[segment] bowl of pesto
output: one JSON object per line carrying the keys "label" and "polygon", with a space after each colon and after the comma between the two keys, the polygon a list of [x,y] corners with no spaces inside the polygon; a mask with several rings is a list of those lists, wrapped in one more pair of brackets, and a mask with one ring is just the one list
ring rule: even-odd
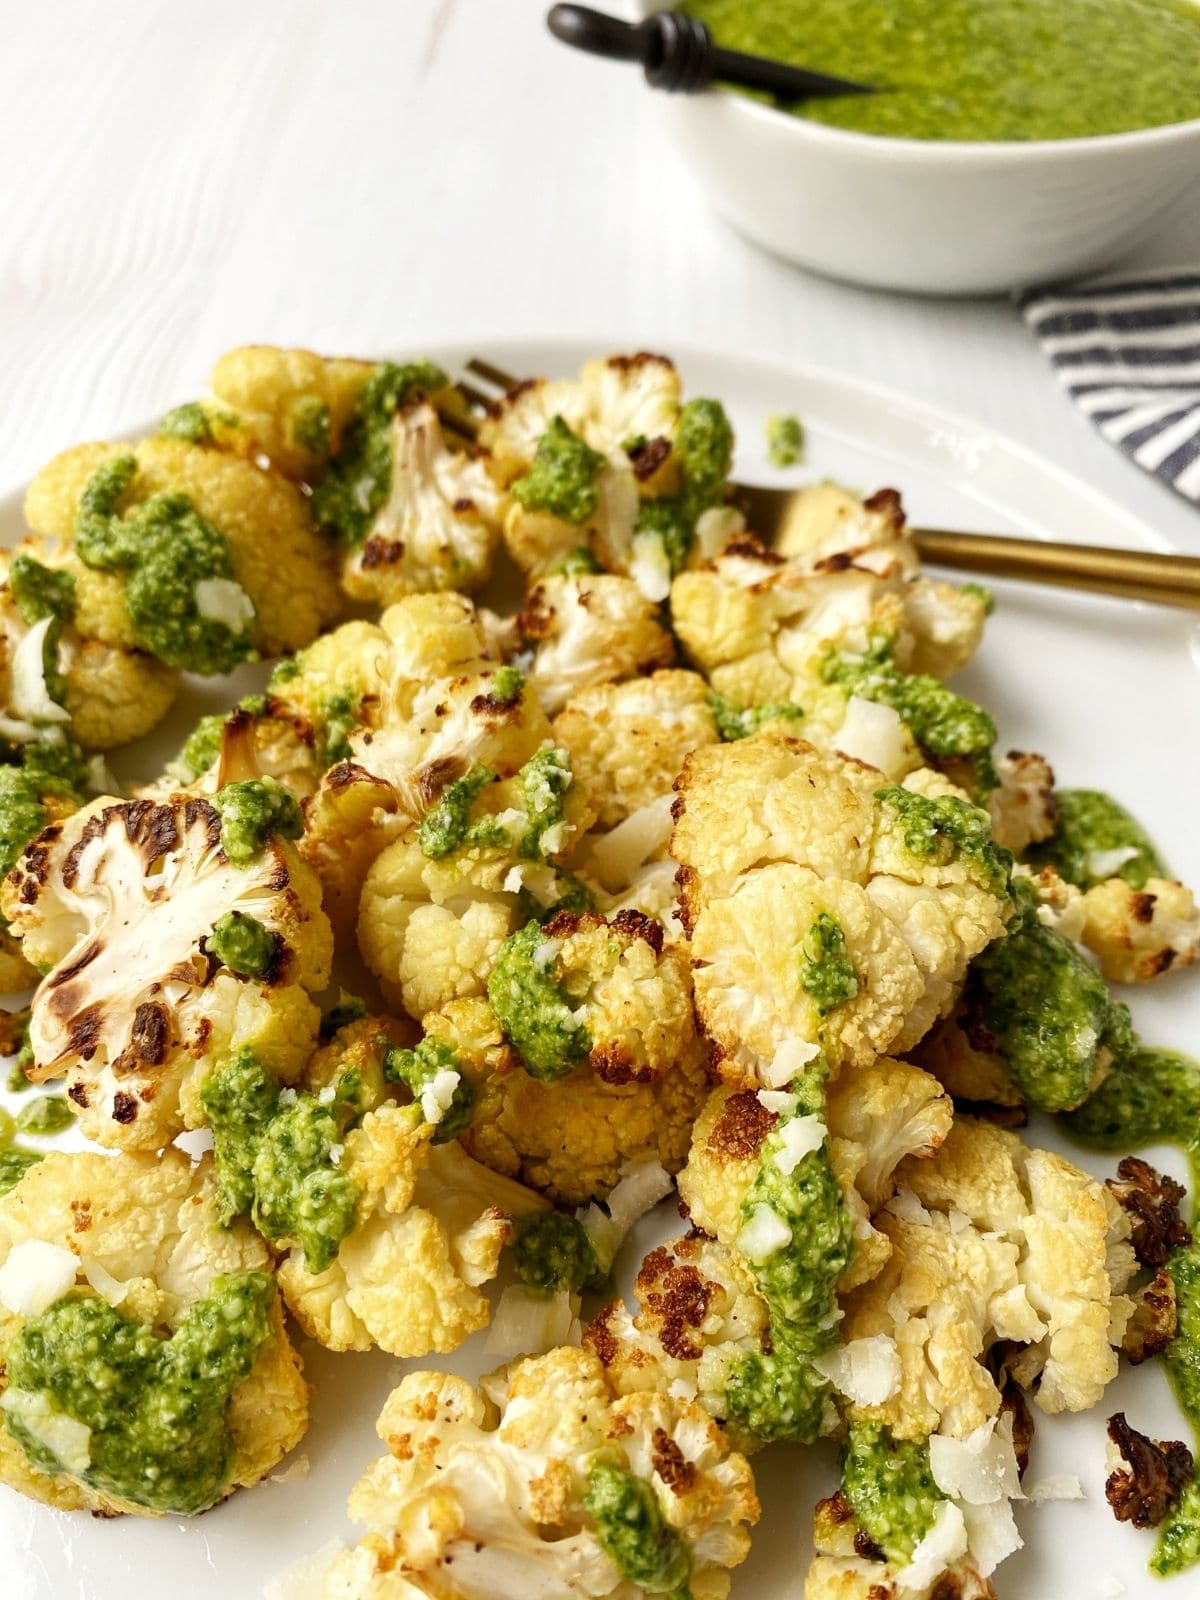
{"label": "bowl of pesto", "polygon": [[[1105,267],[1135,249],[1174,207],[1200,205],[1200,0],[681,0],[682,8],[704,21],[718,43],[884,87],[881,93],[782,104],[717,86],[696,96],[655,96],[658,113],[725,218],[755,243],[803,266],[867,286],[930,294],[995,293]],[[639,16],[664,8],[657,0],[638,0]]]}

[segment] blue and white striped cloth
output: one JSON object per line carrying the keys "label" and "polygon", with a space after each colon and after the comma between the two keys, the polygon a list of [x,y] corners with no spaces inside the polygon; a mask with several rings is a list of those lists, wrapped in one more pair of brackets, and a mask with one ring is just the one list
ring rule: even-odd
{"label": "blue and white striped cloth", "polygon": [[1158,476],[1190,501],[1200,505],[1200,269],[1177,269],[1158,273],[1097,280],[1078,287],[1030,291],[1021,298],[1022,313],[1069,394],[1106,438],[1145,470]]}

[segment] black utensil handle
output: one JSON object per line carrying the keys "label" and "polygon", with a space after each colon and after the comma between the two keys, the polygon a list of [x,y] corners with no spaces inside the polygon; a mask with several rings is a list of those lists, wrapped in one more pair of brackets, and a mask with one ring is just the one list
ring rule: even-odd
{"label": "black utensil handle", "polygon": [[547,24],[552,34],[562,42],[591,53],[614,59],[642,62],[644,55],[644,42],[639,28],[619,18],[602,13],[586,6],[571,4],[555,4],[547,15]]}
{"label": "black utensil handle", "polygon": [[834,96],[844,94],[868,94],[878,92],[876,87],[815,72],[768,58],[749,55],[714,45],[711,51],[711,75],[725,81],[772,94],[784,99],[795,99],[807,96]]}

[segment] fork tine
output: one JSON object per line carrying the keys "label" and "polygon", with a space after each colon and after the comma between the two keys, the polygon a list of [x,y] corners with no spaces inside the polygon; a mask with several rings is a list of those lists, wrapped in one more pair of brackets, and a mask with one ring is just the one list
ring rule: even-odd
{"label": "fork tine", "polygon": [[461,380],[455,385],[468,403],[478,408],[485,409],[493,403],[492,398],[473,384]]}
{"label": "fork tine", "polygon": [[507,373],[485,360],[472,357],[466,364],[467,370],[488,383],[506,392],[519,381],[512,375]]}
{"label": "fork tine", "polygon": [[437,408],[439,420],[444,432],[452,437],[452,441],[456,441],[469,446],[475,445],[478,441],[478,421],[472,416],[463,412],[452,410],[444,404]]}

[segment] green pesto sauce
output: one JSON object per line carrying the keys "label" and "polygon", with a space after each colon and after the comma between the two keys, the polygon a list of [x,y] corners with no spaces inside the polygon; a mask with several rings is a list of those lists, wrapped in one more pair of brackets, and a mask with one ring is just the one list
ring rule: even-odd
{"label": "green pesto sauce", "polygon": [[213,436],[209,420],[202,405],[198,402],[187,402],[171,409],[161,419],[158,431],[161,437],[202,445],[211,443]]}
{"label": "green pesto sauce", "polygon": [[344,690],[333,693],[321,701],[319,708],[320,733],[318,759],[320,766],[326,768],[350,759],[353,753],[348,737],[360,724],[361,697]]}
{"label": "green pesto sauce", "polygon": [[601,1287],[607,1276],[600,1264],[588,1233],[575,1217],[563,1211],[553,1210],[525,1216],[517,1221],[514,1248],[515,1267],[523,1283],[536,1291],[550,1294],[565,1288],[573,1292]]}
{"label": "green pesto sauce", "polygon": [[277,833],[287,839],[298,839],[303,831],[302,816],[296,799],[273,778],[265,777],[226,785],[215,795],[213,803],[221,819],[220,843],[229,861],[238,865],[247,865],[262,852],[272,834]]}
{"label": "green pesto sauce", "polygon": [[578,576],[594,575],[602,571],[600,563],[590,551],[582,546],[570,551],[548,569],[549,575]]}
{"label": "green pesto sauce", "polygon": [[1200,14],[1187,0],[857,0],[851,27],[843,0],[688,0],[683,9],[707,23],[719,44],[889,89],[887,93],[788,102],[781,109],[834,126],[882,136],[953,141],[1061,139],[1113,133],[1200,118]]}
{"label": "green pesto sauce", "polygon": [[327,1041],[343,1028],[367,1016],[368,1012],[365,1002],[360,998],[342,990],[338,1002],[323,1014],[320,1026],[320,1037],[323,1043]]}
{"label": "green pesto sauce", "polygon": [[243,1048],[221,1063],[202,1084],[201,1100],[214,1140],[214,1159],[220,1219],[228,1227],[237,1216],[250,1212],[254,1201],[253,1162],[266,1129],[279,1107],[279,1084],[261,1065],[251,1050]]}
{"label": "green pesto sauce", "polygon": [[294,441],[312,455],[322,459],[327,456],[330,444],[332,418],[329,405],[316,395],[304,395],[296,402],[291,412],[291,428]]}
{"label": "green pesto sauce", "polygon": [[334,1153],[349,1129],[369,1107],[360,1074],[345,1073],[332,1092],[322,1096],[281,1088],[249,1050],[243,1049],[221,1064],[207,1079],[200,1094],[214,1139],[214,1156],[222,1221],[227,1224],[247,1210],[264,1236],[277,1245],[297,1244],[304,1252],[307,1270],[316,1273],[327,1269],[353,1222],[359,1189],[337,1166]]}
{"label": "green pesto sauce", "polygon": [[637,530],[659,536],[673,575],[683,568],[694,541],[696,523],[704,512],[723,503],[734,450],[734,431],[719,400],[699,397],[682,406],[673,446],[680,470],[680,489],[674,496],[643,499],[636,526]]}
{"label": "green pesto sauce", "polygon": [[50,818],[44,801],[50,796],[81,802],[80,792],[87,782],[87,767],[79,747],[66,737],[55,740],[47,738],[20,746],[20,764],[0,764],[0,878],[9,872],[28,843],[40,833]]}
{"label": "green pesto sauce", "polygon": [[140,646],[167,664],[203,675],[224,674],[255,654],[250,626],[237,632],[200,614],[196,585],[205,580],[235,578],[229,538],[200,515],[186,493],[158,493],[135,505],[122,517],[116,507],[136,474],[135,458],[126,455],[104,465],[89,480],[81,495],[75,526],[75,545],[82,562],[96,569],[126,573],[125,606]]}
{"label": "green pesto sauce", "polygon": [[32,1137],[52,1137],[64,1131],[74,1123],[75,1117],[66,1098],[60,1095],[43,1095],[25,1105],[18,1114],[16,1124],[18,1131]]}
{"label": "green pesto sauce", "polygon": [[988,885],[997,893],[1005,891],[1012,863],[1011,853],[992,842],[989,814],[952,796],[925,796],[899,786],[888,786],[875,791],[876,798],[896,812],[901,823],[905,847],[914,855],[933,859],[945,866],[958,854],[970,861]]}
{"label": "green pesto sauce", "polygon": [[801,706],[791,703],[771,703],[740,709],[727,699],[714,691],[710,691],[708,701],[719,737],[726,742],[736,741],[757,733],[770,724],[777,722],[798,722],[806,714]]}
{"label": "green pesto sauce", "polygon": [[538,751],[520,770],[519,779],[527,822],[517,849],[523,859],[544,860],[552,852],[545,849],[545,835],[564,818],[564,798],[573,780],[570,756],[564,749],[549,747]]}
{"label": "green pesto sauce", "polygon": [[1009,931],[978,956],[971,969],[968,1004],[977,1014],[1025,1099],[1040,1109],[1054,1113],[1081,1105],[1091,1090],[1101,1052],[1106,1049],[1119,1059],[1134,1046],[1128,1007],[1113,998],[1104,980],[1069,939],[1042,924],[1027,903],[1009,926]]}
{"label": "green pesto sauce", "polygon": [[592,1043],[588,1029],[575,1020],[571,1003],[553,975],[553,958],[540,965],[538,955],[546,939],[540,923],[533,919],[506,940],[488,980],[488,998],[505,1035],[519,1053],[529,1074],[537,1079],[550,1080],[566,1075],[589,1053]]}
{"label": "green pesto sauce", "polygon": [[959,585],[959,593],[972,596],[982,603],[985,616],[991,616],[995,609],[995,598],[993,593],[983,584],[973,581],[969,581]]}
{"label": "green pesto sauce", "polygon": [[[1200,1063],[1178,1052],[1140,1046],[1114,1067],[1094,1095],[1062,1120],[1067,1131],[1084,1145],[1097,1149],[1125,1152],[1155,1142],[1178,1144],[1189,1157],[1193,1203],[1192,1230],[1198,1236],[1191,1245],[1174,1251],[1168,1263],[1175,1285],[1178,1332],[1161,1357],[1177,1398],[1200,1444]],[[1157,1575],[1170,1575],[1200,1563],[1200,1474],[1192,1477],[1176,1506],[1161,1525],[1150,1567]]]}
{"label": "green pesto sauce", "polygon": [[528,510],[547,512],[577,527],[594,514],[598,503],[598,480],[606,464],[605,457],[572,431],[561,415],[555,415],[540,438],[529,471],[512,485],[513,497]]}
{"label": "green pesto sauce", "polygon": [[918,1543],[933,1526],[939,1503],[945,1498],[933,1480],[927,1442],[895,1439],[887,1426],[855,1423],[849,1432],[842,1465],[842,1491],[852,1506],[857,1523],[890,1561],[906,1565]]}
{"label": "green pesto sauce", "polygon": [[26,1170],[43,1159],[42,1153],[14,1146],[0,1150],[0,1197],[10,1192],[20,1180]]}
{"label": "green pesto sauce", "polygon": [[461,777],[448,785],[435,803],[422,817],[418,830],[418,841],[423,854],[430,859],[443,859],[461,847],[466,838],[471,810],[480,793],[497,778],[495,772],[485,765],[477,764]]}
{"label": "green pesto sauce", "polygon": [[510,664],[502,666],[491,675],[486,690],[487,698],[507,706],[515,705],[523,693],[525,684],[525,673],[518,667]]}
{"label": "green pesto sauce", "polygon": [[459,1059],[448,1044],[426,1035],[414,1049],[390,1048],[384,1060],[384,1074],[387,1079],[407,1087],[416,1103],[420,1104],[421,1097],[441,1071],[458,1073],[459,1081],[450,1104],[436,1124],[433,1143],[444,1143],[459,1137],[470,1125],[474,1103],[474,1089]]}
{"label": "green pesto sauce", "polygon": [[598,1540],[624,1580],[649,1595],[665,1595],[674,1600],[690,1600],[691,1555],[687,1543],[665,1519],[651,1485],[625,1468],[602,1458],[592,1463],[583,1497],[584,1505],[595,1522]]}
{"label": "green pesto sauce", "polygon": [[[1119,876],[1136,889],[1142,889],[1150,876],[1170,876],[1151,839],[1136,820],[1110,796],[1100,791],[1081,789],[1055,790],[1057,813],[1053,836],[1029,850],[1028,859],[1037,865],[1052,865],[1064,879],[1085,889],[1111,876]],[[1096,873],[1093,862],[1094,853],[1128,849],[1135,853],[1112,872]]]}
{"label": "green pesto sauce", "polygon": [[846,693],[889,706],[895,710],[922,748],[934,757],[966,759],[972,766],[975,792],[985,794],[997,785],[990,752],[998,734],[994,721],[982,707],[960,695],[932,676],[902,673],[890,658],[891,642],[879,640],[863,656],[831,651],[822,664],[822,678],[843,688]]}
{"label": "green pesto sauce", "polygon": [[75,579],[71,573],[49,568],[25,553],[17,553],[9,566],[8,581],[14,602],[23,620],[31,626],[49,616],[64,624],[72,620],[75,613]]}
{"label": "green pesto sauce", "polygon": [[266,977],[274,966],[280,951],[281,940],[278,934],[268,929],[254,917],[237,911],[231,911],[218,919],[206,941],[206,949],[223,965],[238,976],[259,979]]}
{"label": "green pesto sauce", "polygon": [[[248,1376],[271,1335],[270,1308],[275,1294],[272,1275],[259,1272],[214,1278],[206,1296],[191,1306],[170,1339],[161,1339],[150,1327],[130,1320],[101,1299],[67,1296],[25,1324],[7,1346],[8,1392],[45,1395],[56,1410],[91,1428],[90,1465],[79,1477],[91,1486],[157,1511],[192,1514],[217,1502],[228,1486],[234,1453],[224,1414],[231,1394]],[[25,1428],[19,1410],[8,1409],[4,1421],[34,1466],[55,1476],[64,1470],[60,1461]]]}
{"label": "green pesto sauce", "polygon": [[765,434],[769,460],[772,466],[783,469],[803,461],[805,443],[805,432],[802,424],[796,416],[772,414],[766,419]]}
{"label": "green pesto sauce", "polygon": [[767,1306],[771,1352],[742,1357],[731,1372],[726,1385],[726,1402],[730,1415],[740,1418],[753,1433],[765,1440],[789,1439],[809,1444],[822,1433],[830,1396],[829,1382],[815,1369],[811,1360],[837,1342],[837,1283],[853,1252],[853,1228],[825,1146],[804,1156],[789,1175],[775,1162],[782,1145],[782,1126],[792,1117],[823,1109],[821,1074],[811,1073],[790,1086],[800,1101],[795,1112],[784,1115],[763,1145],[758,1172],[742,1204],[742,1218],[746,1223],[759,1206],[768,1206],[791,1228],[791,1242],[752,1268]]}
{"label": "green pesto sauce", "polygon": [[853,964],[847,952],[844,932],[838,920],[827,912],[820,912],[815,918],[801,949],[799,985],[813,1000],[820,1015],[825,1016],[836,1007],[853,999],[859,993],[859,984]]}
{"label": "green pesto sauce", "polygon": [[548,904],[543,904],[525,887],[520,890],[517,897],[517,913],[525,921],[533,919],[541,923],[548,921],[559,911],[571,911],[581,915],[598,909],[595,897],[586,884],[572,873],[559,867],[554,870],[552,898]]}
{"label": "green pesto sauce", "polygon": [[431,394],[447,385],[446,375],[427,361],[402,366],[386,361],[376,366],[358,397],[339,450],[312,494],[311,507],[318,525],[353,549],[364,543],[372,523],[391,490],[393,469],[391,423],[398,408],[418,395]]}

